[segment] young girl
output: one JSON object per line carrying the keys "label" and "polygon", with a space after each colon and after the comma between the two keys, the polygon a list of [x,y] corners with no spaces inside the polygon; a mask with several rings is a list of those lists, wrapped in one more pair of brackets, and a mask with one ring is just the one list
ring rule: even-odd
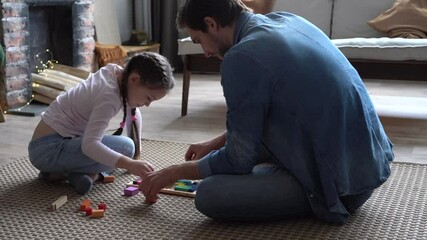
{"label": "young girl", "polygon": [[[75,189],[80,194],[84,194],[91,190],[93,182],[97,180],[101,172],[107,172],[117,168],[127,169],[130,173],[142,177],[154,170],[153,166],[145,161],[139,160],[141,125],[141,114],[138,108],[144,106],[149,106],[151,102],[163,98],[174,86],[173,70],[166,58],[156,53],[144,52],[129,59],[124,69],[117,64],[109,64],[90,76],[74,88],[59,96],[41,115],[41,120],[35,130],[28,148],[30,161],[40,172],[39,177],[49,181],[62,180],[66,179]],[[123,119],[118,130],[112,135],[105,135],[109,122],[121,110],[123,110]],[[120,136],[125,126],[129,137]]]}

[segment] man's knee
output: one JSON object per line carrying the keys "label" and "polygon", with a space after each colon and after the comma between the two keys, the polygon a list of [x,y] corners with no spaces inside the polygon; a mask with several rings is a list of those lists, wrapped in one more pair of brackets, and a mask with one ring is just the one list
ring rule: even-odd
{"label": "man's knee", "polygon": [[221,212],[221,204],[218,203],[221,202],[222,195],[217,193],[218,186],[214,181],[214,177],[208,177],[199,183],[195,200],[195,206],[198,211],[207,216],[211,218],[217,218],[219,213]]}

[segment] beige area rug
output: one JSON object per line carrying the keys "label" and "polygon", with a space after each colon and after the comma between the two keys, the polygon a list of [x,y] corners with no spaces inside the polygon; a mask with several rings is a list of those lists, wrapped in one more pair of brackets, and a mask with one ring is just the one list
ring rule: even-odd
{"label": "beige area rug", "polygon": [[[427,165],[419,165],[395,163],[393,167],[393,173],[390,179],[374,193],[373,197],[343,226],[326,224],[313,219],[304,219],[262,223],[245,223],[214,221],[199,213],[194,206],[194,199],[179,196],[161,195],[159,201],[153,205],[146,205],[142,194],[131,197],[122,196],[125,184],[135,178],[122,171],[115,171],[116,181],[111,184],[96,184],[92,192],[85,196],[91,199],[94,207],[100,202],[105,202],[108,207],[104,217],[99,219],[91,219],[76,211],[85,197],[74,194],[71,187],[65,184],[48,184],[37,179],[38,172],[32,167],[27,158],[22,158],[0,167],[0,239],[7,239],[427,239]],[[164,167],[178,162],[182,159],[188,145],[180,143],[149,141],[143,141],[143,158],[152,162],[159,167]],[[68,195],[68,202],[56,211],[49,210],[51,203],[63,195]]]}

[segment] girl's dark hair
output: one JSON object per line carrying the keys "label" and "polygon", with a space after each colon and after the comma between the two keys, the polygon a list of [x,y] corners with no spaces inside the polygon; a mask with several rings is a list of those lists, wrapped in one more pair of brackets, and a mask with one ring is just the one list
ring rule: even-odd
{"label": "girl's dark hair", "polygon": [[204,17],[211,17],[217,21],[221,27],[230,26],[242,12],[246,12],[251,11],[241,0],[187,0],[181,7],[177,15],[176,23],[178,28],[181,29],[187,27],[193,30],[199,30],[197,31],[207,32],[207,27],[204,21]]}
{"label": "girl's dark hair", "polygon": [[[132,72],[138,74],[143,85],[151,89],[163,89],[169,92],[174,87],[175,81],[173,75],[173,69],[167,59],[162,55],[152,52],[144,52],[135,55],[126,60],[125,67],[122,74],[122,79],[120,88],[123,104],[123,113],[124,111],[123,119],[117,131],[112,135],[120,135],[122,134],[127,115],[127,89],[129,77]],[[138,159],[140,154],[140,145],[141,141],[135,120],[136,107],[131,109],[132,125],[130,137],[133,141],[135,145],[135,152],[134,159]]]}

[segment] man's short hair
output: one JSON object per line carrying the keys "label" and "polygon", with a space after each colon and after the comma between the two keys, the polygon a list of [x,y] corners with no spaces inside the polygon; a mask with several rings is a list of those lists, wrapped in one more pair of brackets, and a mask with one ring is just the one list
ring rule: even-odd
{"label": "man's short hair", "polygon": [[210,17],[216,20],[219,25],[223,27],[231,25],[242,12],[252,11],[240,0],[186,0],[179,10],[176,21],[177,27],[181,29],[187,27],[194,30],[205,32],[207,31],[207,27],[204,21],[204,17]]}

